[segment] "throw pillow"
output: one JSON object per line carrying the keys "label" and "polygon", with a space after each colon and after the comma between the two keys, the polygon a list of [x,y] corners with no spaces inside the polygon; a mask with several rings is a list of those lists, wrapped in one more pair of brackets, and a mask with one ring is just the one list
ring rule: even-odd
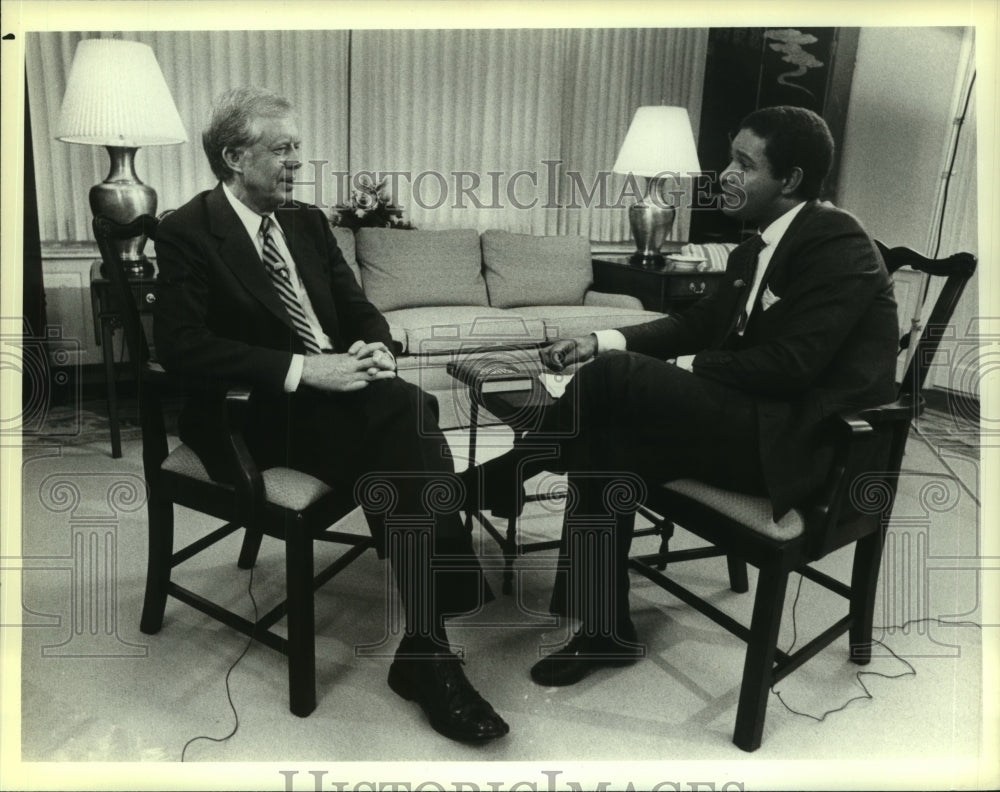
{"label": "throw pillow", "polygon": [[362,228],[356,234],[356,255],[361,272],[363,288],[368,299],[382,311],[425,306],[471,305],[488,306],[486,286],[482,276],[478,233],[472,229],[433,231]]}
{"label": "throw pillow", "polygon": [[481,235],[482,250],[486,281],[491,306],[505,308],[533,305],[581,305],[593,278],[589,241],[581,236],[535,236],[488,229]]}

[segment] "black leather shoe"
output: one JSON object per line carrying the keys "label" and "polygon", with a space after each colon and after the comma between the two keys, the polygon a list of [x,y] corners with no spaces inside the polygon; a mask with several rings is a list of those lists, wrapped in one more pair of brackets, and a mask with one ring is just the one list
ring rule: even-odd
{"label": "black leather shoe", "polygon": [[450,653],[441,653],[430,657],[393,659],[387,680],[391,689],[405,699],[415,701],[422,707],[434,729],[448,738],[462,742],[482,742],[501,737],[509,732],[509,726],[478,693],[465,676],[460,658]]}
{"label": "black leather shoe", "polygon": [[604,667],[625,667],[633,664],[645,654],[644,646],[638,644],[635,629],[630,625],[619,629],[622,637],[618,641],[602,636],[588,636],[578,631],[564,647],[537,662],[530,671],[533,681],[543,686],[566,686],[580,681],[596,669]]}

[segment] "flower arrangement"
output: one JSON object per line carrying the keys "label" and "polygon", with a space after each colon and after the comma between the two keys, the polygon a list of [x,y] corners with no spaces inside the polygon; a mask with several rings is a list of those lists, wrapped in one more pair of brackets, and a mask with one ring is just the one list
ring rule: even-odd
{"label": "flower arrangement", "polygon": [[387,177],[376,183],[366,173],[358,174],[349,203],[339,204],[333,207],[332,220],[333,225],[354,230],[364,227],[378,227],[400,229],[414,229],[413,225],[402,219],[402,208],[392,203],[386,191]]}

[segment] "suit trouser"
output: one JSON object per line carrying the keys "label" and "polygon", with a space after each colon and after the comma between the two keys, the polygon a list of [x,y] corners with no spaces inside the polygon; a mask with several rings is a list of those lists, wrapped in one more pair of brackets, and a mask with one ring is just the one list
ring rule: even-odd
{"label": "suit trouser", "polygon": [[248,441],[253,455],[260,465],[283,465],[314,475],[342,494],[345,508],[362,505],[374,538],[388,553],[407,617],[406,632],[427,634],[440,628],[442,615],[472,611],[493,597],[473,549],[470,534],[458,513],[464,503],[464,489],[454,470],[447,442],[438,426],[437,399],[410,383],[394,379],[374,382],[358,392],[331,394],[305,390],[283,400],[276,410],[274,403],[258,407]]}
{"label": "suit trouser", "polygon": [[[722,487],[758,494],[766,493],[759,454],[756,409],[753,399],[743,393],[642,354],[610,352],[580,368],[561,399],[540,419],[539,430],[528,434],[511,453],[486,464],[486,488],[519,480],[512,471],[520,465],[519,477],[526,478],[544,469],[568,473],[569,491],[562,532],[559,565],[550,606],[551,612],[578,618],[586,632],[607,633],[629,618],[627,561],[632,538],[635,508],[643,501],[645,487],[684,477],[694,477]],[[553,449],[548,458],[538,456],[540,447]]]}

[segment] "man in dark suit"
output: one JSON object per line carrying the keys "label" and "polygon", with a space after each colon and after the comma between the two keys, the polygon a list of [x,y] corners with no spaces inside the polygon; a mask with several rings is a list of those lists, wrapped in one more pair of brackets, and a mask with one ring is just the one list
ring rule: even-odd
{"label": "man in dark suit", "polygon": [[[573,497],[564,522],[562,553],[569,558],[569,574],[558,573],[551,610],[580,618],[581,627],[567,645],[532,667],[532,678],[544,685],[572,684],[597,667],[627,665],[643,653],[629,615],[627,558],[631,535],[631,520],[614,525],[612,501],[623,494],[600,490],[610,482],[641,489],[641,480],[656,482],[691,476],[719,486],[771,497],[775,519],[810,500],[831,463],[831,416],[840,411],[874,405],[893,399],[898,324],[891,280],[873,242],[851,215],[816,200],[833,158],[833,142],[825,122],[813,112],[798,108],[775,106],[748,115],[731,145],[731,161],[722,175],[726,214],[755,225],[761,233],[734,249],[718,291],[682,313],[641,325],[558,341],[542,353],[543,362],[552,370],[594,359],[579,370],[561,400],[544,416],[539,430],[512,453],[488,463],[468,480],[485,506],[512,509],[511,483],[545,468],[568,471]],[[529,459],[546,437],[555,439],[558,459]]]}
{"label": "man in dark suit", "polygon": [[[179,436],[197,452],[213,475],[224,475],[224,456],[216,420],[218,390],[231,383],[253,386],[246,440],[259,467],[287,466],[325,480],[353,506],[359,477],[376,472],[395,493],[397,514],[425,517],[428,486],[439,493],[460,488],[436,420],[436,401],[418,388],[397,378],[389,327],[380,312],[366,299],[337,246],[326,218],[317,207],[292,201],[291,192],[299,161],[300,140],[290,103],[269,91],[245,88],[223,94],[203,135],[204,148],[219,184],[164,218],[157,234],[159,292],[153,319],[157,356],[167,370],[201,386],[182,411]],[[375,539],[388,549],[406,615],[405,632],[389,674],[389,685],[404,698],[417,700],[438,732],[461,741],[482,741],[505,735],[509,727],[466,679],[459,658],[450,652],[442,616],[477,609],[490,595],[457,510],[431,515],[431,533],[386,537],[384,521],[375,513],[367,514]]]}

